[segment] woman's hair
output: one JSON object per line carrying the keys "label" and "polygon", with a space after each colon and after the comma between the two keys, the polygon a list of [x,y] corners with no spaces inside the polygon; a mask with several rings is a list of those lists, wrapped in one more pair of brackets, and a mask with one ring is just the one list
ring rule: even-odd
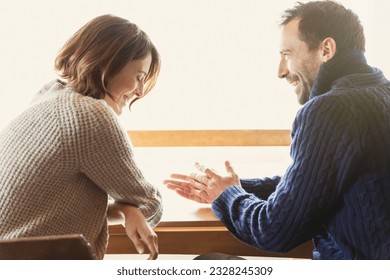
{"label": "woman's hair", "polygon": [[138,26],[122,18],[110,15],[103,15],[93,19],[87,23],[70,38],[59,52],[55,61],[55,68],[63,79],[65,79],[67,85],[80,94],[98,99],[103,99],[105,95],[110,93],[107,89],[107,82],[115,75],[130,61],[141,59],[146,57],[150,52],[152,58],[149,72],[145,78],[145,86],[144,95],[146,95],[155,85],[160,69],[160,58],[157,50],[150,40],[146,33],[139,29]]}
{"label": "woman's hair", "polygon": [[292,20],[296,18],[300,19],[299,25],[300,39],[308,45],[309,49],[313,49],[318,48],[320,44],[325,38],[330,37],[334,39],[337,47],[337,51],[347,50],[354,51],[365,51],[365,38],[363,28],[357,15],[349,9],[334,1],[315,1],[306,3],[297,2],[297,5],[293,8],[285,11],[283,16],[281,25],[284,26]]}

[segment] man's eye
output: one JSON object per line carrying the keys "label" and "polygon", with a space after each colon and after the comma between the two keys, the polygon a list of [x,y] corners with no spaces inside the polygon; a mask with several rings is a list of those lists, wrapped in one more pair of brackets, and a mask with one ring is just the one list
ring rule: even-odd
{"label": "man's eye", "polygon": [[286,59],[289,57],[289,53],[287,52],[280,52],[280,54],[281,58]]}

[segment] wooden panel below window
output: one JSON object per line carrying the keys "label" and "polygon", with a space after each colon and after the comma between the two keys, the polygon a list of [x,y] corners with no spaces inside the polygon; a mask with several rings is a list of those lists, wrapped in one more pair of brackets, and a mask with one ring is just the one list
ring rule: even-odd
{"label": "wooden panel below window", "polygon": [[289,146],[291,141],[289,130],[159,130],[137,131],[127,131],[132,142],[135,147],[172,147],[195,146]]}
{"label": "wooden panel below window", "polygon": [[[229,233],[225,227],[219,227],[202,228],[198,227],[185,227],[172,228],[156,227],[154,231],[158,234],[159,254],[185,254],[198,255],[213,252],[217,252],[241,256],[283,257],[288,258],[300,258],[311,259],[313,247],[311,241],[303,244],[286,253],[277,253],[260,250],[245,244],[236,239]],[[134,246],[127,236],[122,226],[110,226],[110,232],[109,245],[107,250],[107,254],[138,254]]]}

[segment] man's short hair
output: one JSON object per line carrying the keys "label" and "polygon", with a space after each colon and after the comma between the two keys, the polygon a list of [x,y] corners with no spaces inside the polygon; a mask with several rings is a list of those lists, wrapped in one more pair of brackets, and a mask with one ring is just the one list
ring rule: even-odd
{"label": "man's short hair", "polygon": [[312,1],[314,2],[303,3],[299,2],[291,9],[286,10],[283,15],[281,26],[285,25],[294,19],[300,19],[299,25],[300,39],[308,45],[309,49],[313,49],[318,48],[320,44],[325,38],[330,37],[334,39],[336,43],[337,51],[347,50],[356,51],[365,51],[365,41],[364,30],[358,17],[353,11],[334,1]]}

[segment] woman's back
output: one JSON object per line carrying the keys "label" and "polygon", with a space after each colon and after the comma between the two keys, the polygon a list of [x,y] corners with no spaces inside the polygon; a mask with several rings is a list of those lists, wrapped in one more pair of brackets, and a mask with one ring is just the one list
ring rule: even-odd
{"label": "woman's back", "polygon": [[[60,82],[52,84],[49,91],[40,95],[29,108],[0,133],[0,202],[2,206],[0,210],[0,238],[8,238],[75,233],[82,233],[90,241],[98,256],[103,257],[107,240],[107,223],[105,219],[109,194],[115,198],[134,203],[134,193],[141,195],[150,191],[144,198],[156,203],[156,208],[147,210],[153,212],[149,217],[154,215],[159,203],[159,195],[144,179],[133,162],[130,143],[109,108],[103,101],[84,96],[64,87]],[[134,205],[140,204],[141,199]]]}

